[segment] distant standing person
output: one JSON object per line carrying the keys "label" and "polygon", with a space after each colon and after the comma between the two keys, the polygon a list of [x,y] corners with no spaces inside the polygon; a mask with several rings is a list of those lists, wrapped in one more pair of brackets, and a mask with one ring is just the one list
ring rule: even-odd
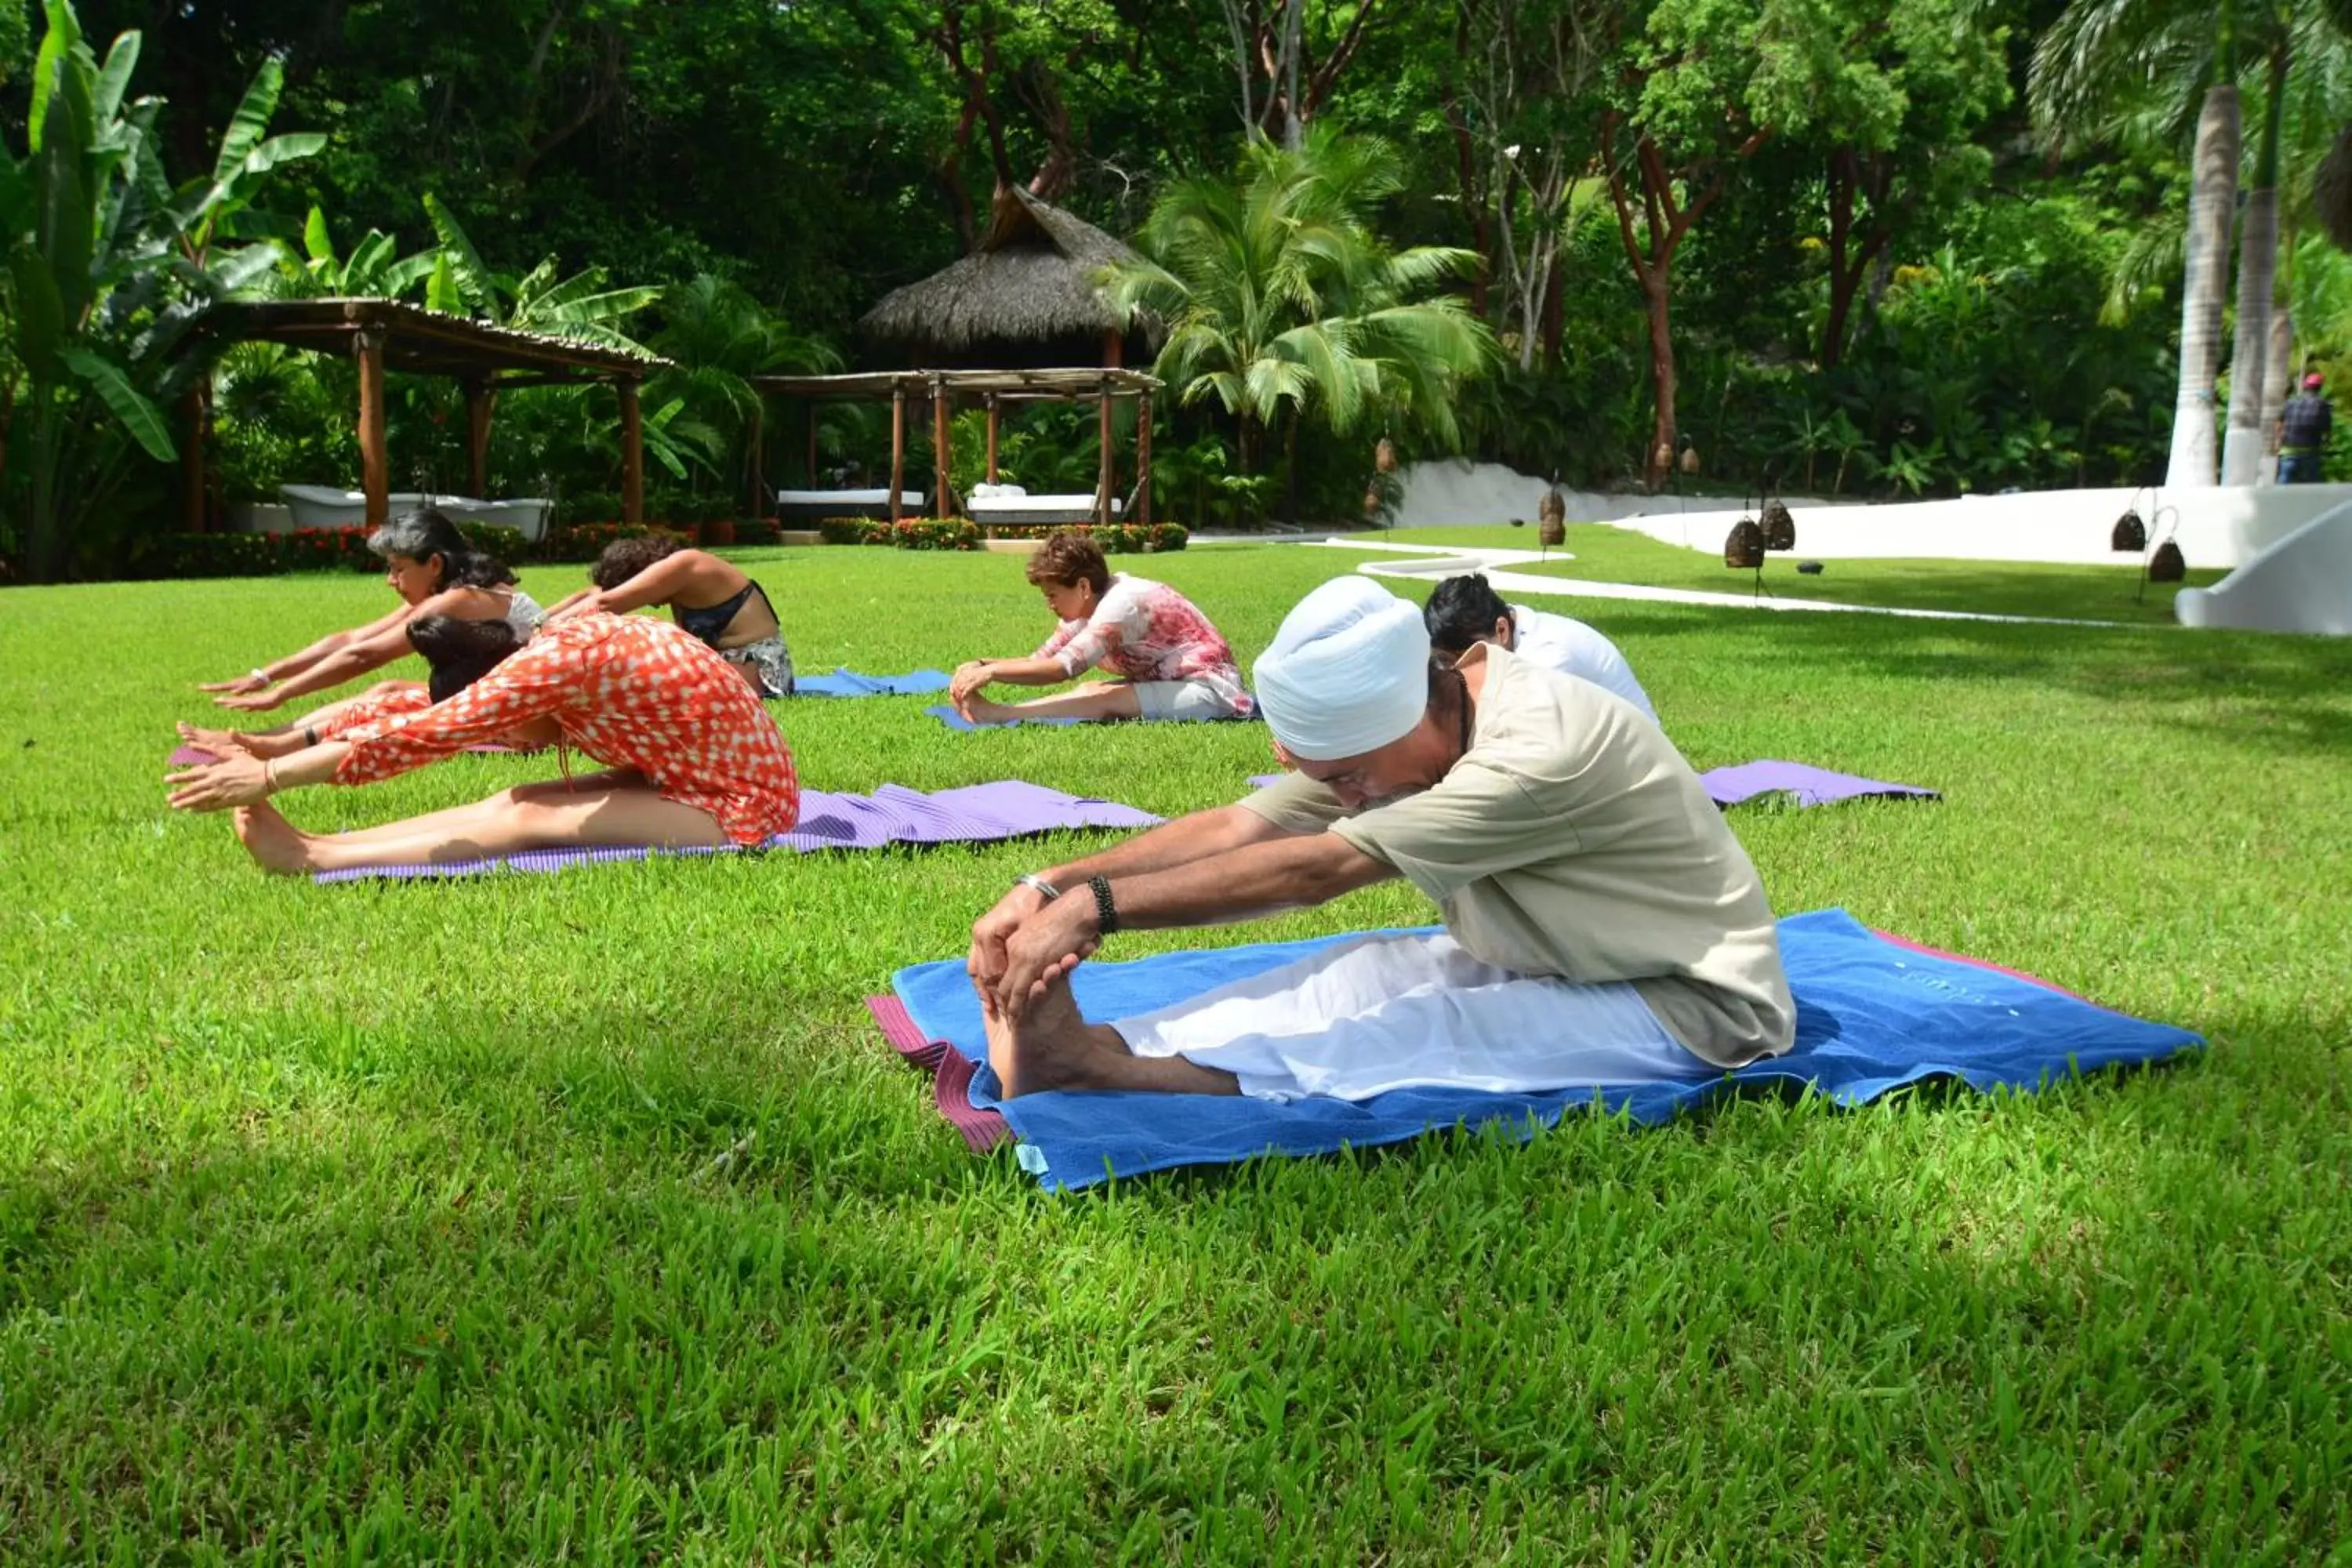
{"label": "distant standing person", "polygon": [[2315,371],[2305,375],[2301,392],[2284,404],[2280,422],[2280,449],[2276,480],[2281,484],[2320,483],[2326,448],[2332,433],[2332,405],[2321,390],[2324,377]]}
{"label": "distant standing person", "polygon": [[1494,644],[1543,667],[1591,681],[1619,696],[1655,724],[1656,711],[1621,651],[1601,631],[1573,618],[1504,603],[1482,574],[1453,577],[1440,583],[1427,602],[1423,616],[1433,653],[1456,661],[1479,643]]}

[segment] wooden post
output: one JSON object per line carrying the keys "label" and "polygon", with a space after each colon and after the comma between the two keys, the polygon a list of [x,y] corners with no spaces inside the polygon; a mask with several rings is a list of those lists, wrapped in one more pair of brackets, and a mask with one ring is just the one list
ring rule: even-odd
{"label": "wooden post", "polygon": [[644,485],[641,413],[638,384],[633,380],[620,380],[614,384],[619,405],[623,457],[623,524],[634,527],[643,525]]}
{"label": "wooden post", "polygon": [[931,389],[934,459],[934,516],[941,521],[950,517],[950,403],[943,379],[934,377]]}
{"label": "wooden post", "polygon": [[904,384],[893,382],[891,478],[887,500],[887,520],[895,526],[900,520],[901,514],[906,426],[906,396]]}
{"label": "wooden post", "polygon": [[388,521],[389,496],[389,465],[384,381],[384,333],[381,328],[364,328],[354,335],[354,348],[359,371],[359,436],[367,526],[379,527]]}
{"label": "wooden post", "polygon": [[1152,398],[1149,390],[1139,394],[1138,405],[1137,461],[1137,502],[1133,521],[1140,524],[1150,522],[1151,506],[1150,466],[1153,411]]}
{"label": "wooden post", "polygon": [[992,485],[998,482],[999,469],[998,453],[999,449],[1000,402],[998,395],[992,393],[986,395],[986,480]]}
{"label": "wooden post", "polygon": [[816,400],[811,398],[803,401],[805,422],[806,462],[806,486],[812,489],[821,488],[818,479],[818,426]]}
{"label": "wooden post", "polygon": [[770,515],[772,499],[768,492],[765,480],[763,439],[764,401],[755,391],[749,428],[750,459],[751,508],[747,515],[753,518],[764,518]]}
{"label": "wooden post", "polygon": [[1098,392],[1098,479],[1096,500],[1096,520],[1098,524],[1108,524],[1110,520],[1110,507],[1115,468],[1112,446],[1112,399],[1110,383],[1106,377]]}
{"label": "wooden post", "polygon": [[1110,369],[1121,368],[1123,363],[1123,334],[1119,330],[1107,330],[1103,338],[1103,367]]}
{"label": "wooden post", "polygon": [[492,413],[491,394],[487,384],[478,380],[468,380],[464,385],[467,423],[469,495],[476,500],[488,500],[488,460]]}
{"label": "wooden post", "polygon": [[185,397],[188,432],[183,447],[184,530],[191,533],[205,531],[206,521],[204,434],[210,378],[208,371],[190,388]]}

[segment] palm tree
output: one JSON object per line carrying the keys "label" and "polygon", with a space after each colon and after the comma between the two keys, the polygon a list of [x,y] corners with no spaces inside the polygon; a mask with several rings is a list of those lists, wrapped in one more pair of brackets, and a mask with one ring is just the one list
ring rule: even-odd
{"label": "palm tree", "polygon": [[[2029,92],[2038,121],[2056,132],[2098,140],[2174,145],[2195,112],[2190,200],[2185,233],[2179,383],[2168,485],[2252,483],[2260,467],[2272,299],[2277,277],[2280,142],[2292,63],[2317,53],[2336,55],[2344,40],[2318,0],[2075,0],[2037,45]],[[2241,231],[2238,303],[2226,457],[2217,469],[2216,390],[2230,273],[2229,243],[2242,157],[2240,68],[2259,69],[2263,119]]]}
{"label": "palm tree", "polygon": [[1345,436],[1375,418],[1418,428],[1448,447],[1460,442],[1453,406],[1457,387],[1496,363],[1493,335],[1455,297],[1431,292],[1476,266],[1475,253],[1454,247],[1388,248],[1370,227],[1371,209],[1402,184],[1401,161],[1384,142],[1347,138],[1318,124],[1295,151],[1254,139],[1234,181],[1198,178],[1174,184],[1156,204],[1138,243],[1147,260],[1112,267],[1105,279],[1121,309],[1149,310],[1168,324],[1156,368],[1187,406],[1212,401],[1239,423],[1241,469],[1252,470],[1259,432],[1281,423],[1293,445],[1302,418]]}
{"label": "palm tree", "polygon": [[740,489],[755,466],[751,459],[762,438],[762,399],[750,378],[772,373],[817,374],[838,369],[841,361],[830,345],[793,331],[784,321],[767,312],[740,286],[705,273],[664,292],[659,304],[664,324],[650,342],[673,365],[647,385],[647,395],[657,405],[679,399],[689,416],[719,434],[730,453],[733,477]]}

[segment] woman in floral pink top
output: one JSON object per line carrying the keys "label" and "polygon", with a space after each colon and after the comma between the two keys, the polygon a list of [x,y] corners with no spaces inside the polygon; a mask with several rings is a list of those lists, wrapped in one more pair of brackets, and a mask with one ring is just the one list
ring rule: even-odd
{"label": "woman in floral pink top", "polygon": [[[1026,574],[1062,623],[1054,636],[1028,658],[971,661],[957,669],[949,693],[959,712],[976,723],[992,723],[1024,718],[1197,720],[1244,717],[1255,711],[1232,651],[1221,635],[1196,606],[1169,585],[1108,571],[1100,549],[1083,533],[1051,536],[1030,560]],[[979,694],[992,682],[1049,686],[1074,679],[1091,667],[1118,678],[1015,705],[989,701]]]}

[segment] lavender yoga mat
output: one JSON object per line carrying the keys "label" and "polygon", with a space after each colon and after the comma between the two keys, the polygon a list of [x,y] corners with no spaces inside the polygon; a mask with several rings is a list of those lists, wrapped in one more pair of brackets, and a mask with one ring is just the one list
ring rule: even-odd
{"label": "lavender yoga mat", "polygon": [[[965,733],[985,729],[1006,728],[1021,725],[1039,725],[1061,727],[1087,723],[1139,722],[1133,720],[1090,720],[1063,717],[1020,718],[988,723],[979,723],[964,718],[950,705],[941,704],[927,707],[924,711],[954,731]],[[1258,721],[1263,715],[1255,712],[1245,715],[1230,715],[1215,720],[1162,721],[1168,722],[1243,722]]]}
{"label": "lavender yoga mat", "polygon": [[[1119,803],[1068,795],[1024,781],[1002,781],[928,794],[885,783],[870,795],[803,790],[800,820],[794,830],[751,847],[761,851],[872,850],[892,844],[924,845],[991,842],[1066,828],[1139,828],[1157,825],[1161,818]],[[586,864],[737,853],[739,849],[700,848],[657,850],[640,846],[538,849],[507,857],[415,865],[366,867],[313,873],[319,884],[375,879],[413,880],[473,876],[496,871],[550,872]]]}
{"label": "lavender yoga mat", "polygon": [[[1825,805],[1863,796],[1941,798],[1934,789],[1874,780],[1784,761],[1761,760],[1717,769],[1699,776],[1717,805],[1727,808],[1772,793],[1790,794],[1800,807]],[[1282,773],[1252,774],[1249,783],[1263,789],[1282,778]]]}

